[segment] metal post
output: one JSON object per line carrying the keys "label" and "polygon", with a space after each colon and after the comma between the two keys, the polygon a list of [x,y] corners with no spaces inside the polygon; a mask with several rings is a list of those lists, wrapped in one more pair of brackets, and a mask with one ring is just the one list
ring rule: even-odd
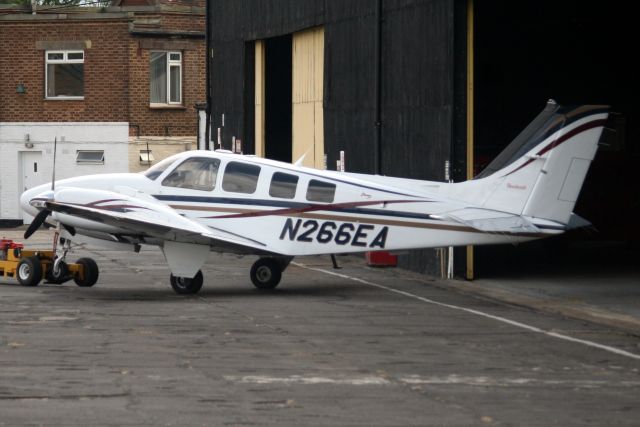
{"label": "metal post", "polygon": [[211,23],[209,11],[209,1],[205,1],[205,36],[206,40],[205,65],[205,103],[206,101],[205,109],[205,134],[204,136],[205,140],[203,149],[210,150],[211,132],[211,88],[210,63],[213,53],[210,42],[210,27]]}
{"label": "metal post", "polygon": [[382,0],[377,0],[375,6],[375,31],[374,64],[375,76],[374,80],[375,106],[374,131],[374,174],[382,174],[382,168],[381,155],[382,151],[381,146],[381,91],[382,87],[381,78],[381,49],[382,17]]}
{"label": "metal post", "polygon": [[[454,261],[454,250],[453,246],[449,246],[447,252],[447,260],[446,279],[453,279]],[[450,161],[446,159],[445,164],[445,181],[452,184],[453,180],[451,178],[451,170]]]}
{"label": "metal post", "polygon": [[[474,173],[474,0],[468,0],[467,5],[467,101],[467,115],[466,119],[467,139],[467,154],[466,158],[467,168],[467,179],[473,179]],[[474,255],[473,246],[467,246],[466,251],[466,272],[465,276],[467,280],[474,280]]]}

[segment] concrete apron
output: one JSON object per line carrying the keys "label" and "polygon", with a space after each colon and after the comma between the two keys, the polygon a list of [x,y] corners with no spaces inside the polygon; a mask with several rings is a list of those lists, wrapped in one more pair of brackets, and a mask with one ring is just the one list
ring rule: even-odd
{"label": "concrete apron", "polygon": [[[599,270],[599,275],[572,273],[570,264],[566,271],[528,276],[523,274],[516,278],[510,277],[481,279],[471,282],[459,280],[443,280],[398,269],[383,269],[375,268],[378,274],[398,274],[420,283],[465,294],[472,294],[510,304],[549,313],[559,314],[567,317],[596,323],[640,335],[640,273],[635,269],[625,271],[609,270]],[[26,241],[22,237],[26,226],[0,230],[0,238],[10,239],[24,243],[26,248],[50,248],[54,232],[41,230]],[[339,263],[368,270],[364,257],[356,256],[338,257]],[[298,258],[303,263],[305,258]]]}

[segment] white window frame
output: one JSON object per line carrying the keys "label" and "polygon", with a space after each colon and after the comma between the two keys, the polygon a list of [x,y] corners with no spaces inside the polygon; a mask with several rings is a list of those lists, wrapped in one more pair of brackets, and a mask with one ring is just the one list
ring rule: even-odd
{"label": "white window frame", "polygon": [[140,150],[139,153],[139,163],[142,165],[151,165],[152,163],[155,159],[154,157],[151,149],[147,150]]}
{"label": "white window frame", "polygon": [[[49,79],[48,78],[48,69],[50,64],[70,64],[79,63],[84,64],[85,55],[83,50],[47,50],[45,53],[45,99],[52,100],[84,100],[84,96],[48,96]],[[64,59],[49,59],[49,54],[62,54]],[[82,59],[69,59],[69,54],[77,54],[82,53]],[[84,69],[83,71],[83,94],[84,92]]]}
{"label": "white window frame", "polygon": [[[162,53],[166,54],[166,89],[167,103],[154,103],[150,101],[150,106],[153,107],[174,106],[183,105],[183,65],[182,63],[183,55],[181,51],[174,51],[154,50],[150,53]],[[171,101],[171,68],[176,66],[179,70],[180,80],[179,88],[180,92],[180,96],[178,101]],[[179,60],[172,60],[170,55],[179,55]],[[151,85],[151,80],[148,84]]]}

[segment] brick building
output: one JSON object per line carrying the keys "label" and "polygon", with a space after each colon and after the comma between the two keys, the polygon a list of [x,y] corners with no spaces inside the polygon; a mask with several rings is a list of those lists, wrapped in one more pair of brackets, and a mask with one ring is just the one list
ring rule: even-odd
{"label": "brick building", "polygon": [[195,104],[205,101],[205,77],[204,0],[116,0],[107,8],[39,6],[33,14],[30,8],[0,5],[0,221],[22,221],[22,214],[18,207],[18,198],[23,189],[50,180],[53,140],[59,140],[56,174],[59,178],[89,173],[145,170],[149,163],[192,147],[196,143],[197,115]]}

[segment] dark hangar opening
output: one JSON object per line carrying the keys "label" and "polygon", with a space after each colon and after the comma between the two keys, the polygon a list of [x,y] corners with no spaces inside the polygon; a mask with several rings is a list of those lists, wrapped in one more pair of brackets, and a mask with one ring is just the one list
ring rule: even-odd
{"label": "dark hangar opening", "polygon": [[597,230],[577,230],[558,238],[522,245],[516,248],[505,246],[476,248],[476,277],[488,277],[508,270],[523,271],[571,265],[571,269],[599,261],[601,265],[632,265],[634,256],[630,250],[640,238],[640,231],[634,215],[640,205],[635,168],[640,158],[640,144],[638,140],[638,104],[633,95],[637,91],[634,76],[631,14],[623,2],[550,1],[520,2],[500,1],[475,1],[475,171],[479,171],[507,145],[536,115],[551,97],[563,105],[592,104],[606,104],[612,106],[612,115],[574,211],[592,222]]}
{"label": "dark hangar opening", "polygon": [[290,34],[265,40],[265,154],[267,158],[290,163],[292,158],[292,37]]}

